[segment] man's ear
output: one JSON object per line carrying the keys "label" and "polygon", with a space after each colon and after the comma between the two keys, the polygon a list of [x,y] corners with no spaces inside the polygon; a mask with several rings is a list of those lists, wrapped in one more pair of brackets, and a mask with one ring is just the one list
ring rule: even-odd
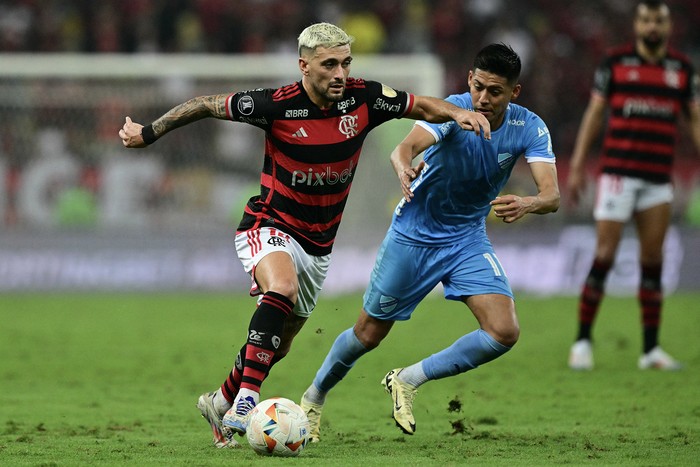
{"label": "man's ear", "polygon": [[309,74],[309,65],[308,61],[304,58],[300,57],[298,61],[299,68],[303,75],[306,76]]}
{"label": "man's ear", "polygon": [[515,86],[513,89],[510,100],[512,101],[516,100],[519,96],[521,91],[521,84],[519,83],[515,85]]}

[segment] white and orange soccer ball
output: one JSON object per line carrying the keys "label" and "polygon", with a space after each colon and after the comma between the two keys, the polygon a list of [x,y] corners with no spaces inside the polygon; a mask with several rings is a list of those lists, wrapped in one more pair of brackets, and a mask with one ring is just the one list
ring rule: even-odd
{"label": "white and orange soccer ball", "polygon": [[306,415],[299,405],[286,398],[277,397],[261,401],[251,412],[246,434],[249,443],[253,450],[262,455],[289,457],[298,456],[309,441],[309,423]]}

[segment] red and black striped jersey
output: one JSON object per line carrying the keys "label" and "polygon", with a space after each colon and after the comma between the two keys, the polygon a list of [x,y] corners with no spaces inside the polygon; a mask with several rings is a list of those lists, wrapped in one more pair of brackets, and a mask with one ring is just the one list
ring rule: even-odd
{"label": "red and black striped jersey", "polygon": [[277,228],[293,236],[309,254],[320,256],[331,252],[358,163],[362,145],[370,130],[391,119],[404,117],[411,109],[415,98],[412,94],[396,90],[377,82],[348,77],[344,97],[327,110],[322,110],[311,101],[300,82],[274,89],[259,89],[231,94],[227,100],[227,113],[230,120],[251,124],[265,130],[265,150],[259,194],[249,200],[238,228],[239,232],[266,226]]}
{"label": "red and black striped jersey", "polygon": [[646,62],[636,51],[634,44],[612,50],[596,71],[593,91],[607,98],[610,109],[600,165],[601,172],[641,178],[653,182],[664,183],[670,181],[672,173],[678,118],[688,102],[698,98],[698,78],[689,59],[677,51],[670,50],[664,59],[657,63]]}

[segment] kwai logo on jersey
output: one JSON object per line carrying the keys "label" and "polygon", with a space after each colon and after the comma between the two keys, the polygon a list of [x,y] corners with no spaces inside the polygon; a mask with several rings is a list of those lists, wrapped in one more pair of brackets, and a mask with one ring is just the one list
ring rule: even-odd
{"label": "kwai logo on jersey", "polygon": [[357,128],[358,126],[358,115],[344,115],[341,116],[338,129],[348,139],[358,134]]}
{"label": "kwai logo on jersey", "polygon": [[381,98],[377,98],[374,105],[373,104],[373,109],[391,112],[397,112],[401,109],[399,104],[391,104],[387,102]]}
{"label": "kwai logo on jersey", "polygon": [[324,171],[319,172],[310,167],[307,171],[299,170],[295,170],[292,174],[291,186],[301,185],[314,186],[333,185],[339,183],[345,183],[352,178],[354,165],[353,161],[350,161],[349,167],[340,172],[332,171],[330,166],[326,166]]}

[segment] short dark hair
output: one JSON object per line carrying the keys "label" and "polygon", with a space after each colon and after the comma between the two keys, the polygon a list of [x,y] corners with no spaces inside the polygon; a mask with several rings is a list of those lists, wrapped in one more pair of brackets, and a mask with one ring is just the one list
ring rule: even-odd
{"label": "short dark hair", "polygon": [[641,0],[638,4],[638,6],[645,6],[649,9],[651,10],[655,10],[659,9],[666,4],[665,3],[665,2],[661,0]]}
{"label": "short dark hair", "polygon": [[502,43],[494,43],[486,46],[479,51],[474,60],[474,69],[478,69],[504,77],[511,84],[516,84],[518,80],[521,70],[521,61],[519,56],[509,45]]}
{"label": "short dark hair", "polygon": [[670,10],[665,1],[661,0],[642,0],[637,3],[634,14],[636,20],[639,16],[642,9],[645,8],[650,11],[659,12],[662,14],[666,14],[670,15]]}

